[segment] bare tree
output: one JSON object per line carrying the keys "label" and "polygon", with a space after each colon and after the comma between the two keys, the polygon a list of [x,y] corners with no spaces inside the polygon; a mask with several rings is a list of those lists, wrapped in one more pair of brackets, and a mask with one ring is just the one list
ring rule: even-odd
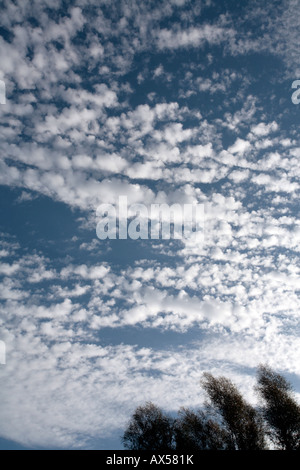
{"label": "bare tree", "polygon": [[195,412],[183,407],[178,413],[179,417],[175,422],[175,430],[176,450],[192,452],[204,450],[228,450],[232,449],[232,445],[229,433],[224,429],[215,421],[211,419],[201,410]]}
{"label": "bare tree", "polygon": [[172,449],[174,445],[174,420],[162,412],[162,410],[151,402],[148,402],[143,406],[138,407],[134,413],[123,436],[122,440],[125,448],[131,450],[167,451]]}
{"label": "bare tree", "polygon": [[215,378],[211,374],[205,373],[202,383],[204,389],[207,393],[210,400],[210,405],[220,416],[222,424],[231,437],[231,447],[237,450],[260,450],[265,449],[265,439],[263,422],[258,412],[249,404],[245,400],[232,382],[225,377]]}
{"label": "bare tree", "polygon": [[288,450],[300,450],[300,407],[294,398],[291,384],[281,375],[273,371],[270,367],[261,365],[258,370],[258,384],[257,389],[262,398],[264,403],[263,410],[263,414],[269,426],[269,436],[274,443],[281,449]]}
{"label": "bare tree", "polygon": [[267,449],[266,438],[271,439],[277,448],[287,450],[300,450],[300,407],[294,397],[292,387],[286,379],[266,366],[260,366],[258,370],[258,384],[256,388],[263,400],[263,406],[257,410],[247,402],[233,383],[225,377],[217,378],[208,373],[203,374],[202,385],[208,396],[209,401],[206,405],[206,409],[194,411],[181,407],[176,418],[172,418],[151,402],[137,408],[132,417],[123,435],[122,440],[125,448],[132,450],[168,451],[174,450],[181,451],[220,450],[260,450]]}

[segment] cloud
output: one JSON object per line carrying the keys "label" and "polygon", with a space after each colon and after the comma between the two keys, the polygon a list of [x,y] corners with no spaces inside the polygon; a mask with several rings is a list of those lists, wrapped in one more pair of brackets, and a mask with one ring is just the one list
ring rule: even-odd
{"label": "cloud", "polygon": [[266,124],[262,122],[262,123],[257,124],[251,128],[251,132],[256,136],[260,137],[268,135],[270,132],[274,132],[278,129],[278,125],[274,120],[272,123]]}
{"label": "cloud", "polygon": [[191,47],[202,47],[206,42],[215,45],[227,40],[233,36],[234,36],[234,30],[223,28],[215,25],[205,24],[201,27],[193,27],[186,30],[172,31],[173,30],[161,29],[156,36],[158,36],[157,43],[159,49],[173,49]]}
{"label": "cloud", "polygon": [[[7,345],[7,362],[1,370],[2,379],[1,436],[35,447],[94,448],[96,440],[119,435],[132,411],[144,399],[152,400],[172,412],[183,406],[200,406],[204,401],[198,384],[203,370],[231,377],[254,402],[251,390],[256,365],[261,361],[290,374],[300,375],[298,330],[299,226],[297,207],[300,148],[295,110],[281,81],[298,69],[297,3],[291,0],[270,6],[246,1],[241,7],[213,10],[211,2],[187,2],[176,0],[163,2],[111,1],[108,9],[103,0],[77,0],[65,8],[60,0],[5,2],[1,38],[1,78],[6,82],[7,102],[2,107],[0,181],[3,191],[0,280],[1,340]],[[204,204],[204,238],[195,236],[185,240],[139,240],[122,244],[96,240],[96,209],[101,203],[116,204],[120,195],[128,197],[128,204],[177,203]],[[66,216],[50,235],[38,220],[47,205],[42,195],[54,210],[64,206]],[[68,234],[74,224],[81,224],[76,233]]]}
{"label": "cloud", "polygon": [[251,144],[249,142],[242,139],[238,138],[234,144],[228,148],[228,152],[231,153],[236,154],[234,153],[242,154],[244,153],[251,148]]}
{"label": "cloud", "polygon": [[78,276],[84,279],[98,279],[104,277],[109,271],[109,267],[105,266],[106,265],[95,266],[89,267],[85,265],[80,265],[75,267],[71,265],[67,267],[62,269],[61,274],[62,278],[69,278],[71,274],[73,276]]}
{"label": "cloud", "polygon": [[[257,397],[253,394],[254,379],[245,373],[245,368],[255,370],[258,361],[271,360],[270,366],[299,374],[299,363],[296,352],[299,347],[299,339],[295,336],[288,342],[271,333],[273,325],[269,324],[270,337],[258,341],[252,338],[226,337],[198,341],[193,345],[178,351],[170,351],[127,345],[107,346],[76,343],[69,339],[47,346],[32,333],[26,339],[16,338],[9,345],[9,360],[4,371],[3,393],[5,392],[5,407],[1,407],[1,421],[6,423],[2,432],[7,439],[12,438],[27,446],[74,448],[88,447],[96,439],[116,433],[121,434],[130,414],[139,403],[142,395],[145,401],[151,400],[168,411],[176,412],[180,406],[199,407],[205,398],[199,384],[202,373],[209,370],[216,375],[225,375],[233,380],[248,399],[255,404]],[[122,394],[118,393],[122,386]]]}

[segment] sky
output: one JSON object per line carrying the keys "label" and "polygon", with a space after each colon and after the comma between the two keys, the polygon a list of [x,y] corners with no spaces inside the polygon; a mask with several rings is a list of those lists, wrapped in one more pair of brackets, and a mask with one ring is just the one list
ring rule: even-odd
{"label": "sky", "polygon": [[[0,52],[0,92],[6,92],[0,103],[0,338],[6,350],[0,365],[0,449],[122,449],[121,436],[135,408],[150,400],[172,415],[182,406],[200,408],[206,399],[199,383],[204,372],[229,377],[251,403],[258,404],[254,389],[258,364],[267,364],[290,380],[300,399],[299,250],[299,130],[300,96],[300,58],[299,49],[300,3],[296,0],[265,1],[259,0],[150,0],[1,0]],[[99,239],[96,231],[101,203],[116,206],[119,196],[126,196],[129,204],[190,204],[204,207],[203,237],[192,236],[180,239]]]}

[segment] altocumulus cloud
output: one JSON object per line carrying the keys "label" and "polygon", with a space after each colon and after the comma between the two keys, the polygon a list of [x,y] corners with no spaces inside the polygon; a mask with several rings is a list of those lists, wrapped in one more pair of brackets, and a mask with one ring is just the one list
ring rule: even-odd
{"label": "altocumulus cloud", "polygon": [[[252,391],[256,366],[262,361],[287,374],[299,386],[299,167],[298,108],[291,102],[293,80],[299,78],[299,3],[293,0],[283,0],[271,8],[261,1],[225,8],[218,2],[173,0],[162,2],[113,1],[85,0],[33,2],[4,0],[0,37],[1,63],[0,78],[6,85],[6,103],[1,105],[0,149],[1,218],[0,271],[0,340],[6,343],[6,364],[1,364],[1,436],[29,447],[90,448],[121,447],[119,436],[134,407],[149,399],[171,412],[182,406],[199,406],[204,401],[198,383],[204,370],[231,377],[253,403],[257,400]],[[128,197],[128,204],[176,203],[204,205],[204,241],[194,237],[181,240],[97,240],[96,235],[96,209],[101,203],[116,204],[120,195]]]}

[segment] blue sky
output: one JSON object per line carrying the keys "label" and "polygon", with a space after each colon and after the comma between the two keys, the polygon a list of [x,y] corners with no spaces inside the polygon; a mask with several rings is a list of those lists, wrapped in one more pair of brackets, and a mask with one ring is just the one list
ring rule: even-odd
{"label": "blue sky", "polygon": [[[6,85],[6,104],[0,104],[0,262],[0,340],[6,344],[6,363],[0,365],[0,448],[122,449],[120,436],[135,407],[150,400],[172,414],[182,406],[199,407],[205,399],[199,385],[203,371],[230,377],[253,404],[258,401],[253,389],[257,364],[267,363],[292,381],[298,398],[300,394],[299,283],[299,168],[300,144],[298,135],[300,105],[292,103],[293,82],[300,78],[299,33],[299,3],[294,0],[267,2],[262,1],[166,0],[162,2],[129,0],[46,0],[42,1],[12,0],[1,3],[0,52],[0,78]],[[204,240],[98,240],[96,209],[102,203],[115,204],[121,194],[131,203],[204,204],[205,213]]]}

